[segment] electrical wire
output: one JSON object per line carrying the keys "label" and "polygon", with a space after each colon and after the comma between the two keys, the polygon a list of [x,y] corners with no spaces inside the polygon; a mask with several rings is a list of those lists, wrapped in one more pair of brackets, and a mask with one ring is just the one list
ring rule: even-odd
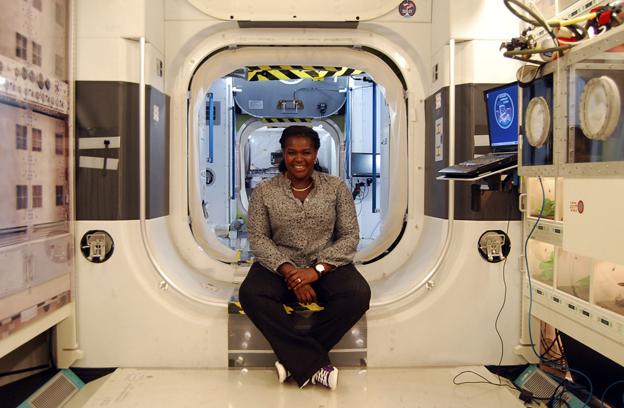
{"label": "electrical wire", "polygon": [[[487,384],[502,387],[507,387],[514,390],[518,390],[518,388],[514,385],[501,382],[497,383],[491,381],[486,378],[480,374],[472,370],[464,370],[457,374],[452,380],[455,385],[476,384]],[[482,381],[466,381],[458,382],[457,379],[460,376],[465,374],[473,374],[482,379]]]}
{"label": "electrical wire", "polygon": [[[557,52],[561,58],[564,51],[588,39],[589,35],[585,27],[577,25],[578,23],[591,20],[596,17],[596,13],[591,13],[569,20],[556,19],[550,20],[545,20],[535,5],[531,0],[531,8],[519,0],[503,0],[506,7],[516,16],[523,21],[535,27],[539,26],[543,28],[553,41],[554,47],[538,49],[531,49],[507,51],[503,54],[506,57],[538,65],[545,65],[543,61],[528,59],[526,57],[531,55],[552,52]],[[574,34],[576,41],[571,42],[558,38],[551,27],[565,27]],[[530,16],[523,14],[515,8],[517,7]]]}
{"label": "electrical wire", "polygon": [[[500,374],[497,371],[498,384],[490,381],[481,375],[471,370],[466,370],[459,373],[453,378],[453,382],[455,385],[484,383],[499,386],[506,386],[516,390],[518,389],[515,385],[512,387],[505,383],[501,382]],[[503,299],[501,306],[498,311],[494,324],[494,328],[499,339],[501,348],[500,353],[500,357],[497,365],[500,367],[504,356],[504,341],[498,327],[498,322],[506,303],[508,289],[506,280],[505,271],[507,261],[507,257],[503,260],[502,271],[502,279],[504,288]],[[470,373],[476,375],[484,380],[484,381],[457,382],[456,379],[461,375],[465,374]],[[511,217],[511,206],[508,207],[507,216],[506,236],[508,236]]]}
{"label": "electrical wire", "polygon": [[520,56],[510,56],[509,58],[517,60],[521,62],[528,63],[529,63],[540,66],[545,65],[545,62],[540,60],[526,59]]}
{"label": "electrical wire", "polygon": [[547,358],[549,354],[554,358],[549,358],[550,360],[555,361],[563,361],[564,357],[561,355],[558,356],[553,354],[555,353],[550,351],[556,343],[557,345],[557,338],[554,338],[550,344],[551,345],[547,345],[545,341],[541,341],[542,346],[545,350],[540,356],[543,358]]}
{"label": "electrical wire", "polygon": [[[474,384],[487,384],[496,386],[501,387],[506,387],[512,389],[512,390],[521,392],[525,391],[512,382],[510,384],[502,382],[500,383],[496,383],[489,380],[480,374],[472,370],[464,370],[457,374],[452,380],[455,385]],[[467,381],[457,382],[456,379],[460,376],[466,374],[473,374],[478,377],[482,379],[482,381]],[[550,401],[553,399],[554,395],[552,396],[531,396],[532,399],[537,400],[546,401]]]}
{"label": "electrical wire", "polygon": [[502,54],[506,57],[512,57],[524,55],[529,55],[546,53],[553,52],[559,52],[567,50],[573,47],[577,43],[571,44],[573,43],[567,43],[569,44],[559,46],[543,48],[528,49],[507,51]]}
{"label": "electrical wire", "polygon": [[558,329],[555,329],[556,333],[557,345],[561,355],[563,359],[567,361],[565,354],[565,351],[561,342],[561,338],[560,333]]}
{"label": "electrical wire", "polygon": [[[605,389],[602,394],[600,401],[601,405],[601,408],[604,408],[604,400],[608,391],[614,386],[618,384],[624,384],[624,380],[619,380],[612,383],[608,386]],[[624,406],[624,393],[623,395],[622,402]]]}
{"label": "electrical wire", "polygon": [[[565,355],[561,352],[563,348],[560,341],[560,332],[555,328],[555,336],[550,344],[551,345],[547,345],[544,339],[543,331],[540,331],[540,342],[542,346],[545,350],[540,356],[545,357],[550,354],[554,357],[550,360],[557,361],[565,361]],[[551,351],[555,344],[558,346],[559,352]]]}
{"label": "electrical wire", "polygon": [[[557,52],[561,58],[564,51],[589,39],[589,34],[586,27],[577,24],[593,20],[597,17],[597,13],[593,12],[569,20],[557,19],[545,20],[543,16],[532,0],[529,7],[523,1],[513,0],[503,0],[506,7],[517,17],[523,21],[534,27],[542,27],[551,38],[554,45],[553,47],[538,49],[508,50],[503,56],[521,61],[538,65],[544,65],[545,61],[533,60],[527,57],[532,55],[553,52]],[[563,38],[559,38],[552,28],[567,28],[576,38],[572,41],[568,41]]]}
{"label": "electrical wire", "polygon": [[[548,405],[554,407],[554,404],[557,400],[559,402],[563,401],[565,403],[569,406],[565,400],[564,401],[562,397],[565,391],[565,390],[562,385],[566,382],[566,379],[562,377],[549,400]],[[561,407],[561,404],[559,404],[559,407]]]}
{"label": "electrical wire", "polygon": [[[504,341],[499,331],[498,326],[498,322],[503,311],[506,303],[508,289],[506,279],[505,271],[508,258],[505,257],[502,268],[502,280],[504,288],[503,301],[496,317],[494,325],[495,330],[499,338],[501,347],[500,357],[499,359],[498,366],[501,366],[504,354]],[[511,206],[509,206],[507,213],[507,223],[505,235],[508,237],[510,224],[511,214]],[[500,375],[498,375],[499,384],[500,382]]]}
{"label": "electrical wire", "polygon": [[566,27],[572,25],[576,25],[577,23],[584,22],[595,19],[598,13],[593,12],[587,14],[570,19],[552,19],[546,21],[549,26],[562,27]]}
{"label": "electrical wire", "polygon": [[[515,15],[522,20],[534,26],[539,26],[543,27],[552,39],[555,45],[556,46],[560,46],[556,35],[548,24],[539,13],[539,10],[534,10],[527,6],[523,3],[517,0],[503,0],[506,7]],[[512,4],[518,7],[528,14],[533,20],[529,19],[527,16],[520,13],[512,6]],[[560,50],[560,56],[564,55]]]}
{"label": "electrical wire", "polygon": [[542,195],[542,204],[537,218],[525,241],[524,250],[524,254],[527,278],[528,279],[529,295],[528,322],[528,330],[531,349],[538,358],[541,363],[548,365],[552,365],[552,367],[559,369],[563,367],[569,371],[580,375],[586,379],[589,387],[589,395],[584,403],[587,407],[588,405],[593,393],[593,384],[590,378],[585,374],[578,370],[569,367],[565,367],[561,364],[554,361],[542,358],[535,349],[535,343],[533,340],[531,323],[533,298],[532,282],[528,260],[528,243],[531,237],[542,218],[545,205],[545,193],[542,179],[540,175],[538,178],[540,184]]}

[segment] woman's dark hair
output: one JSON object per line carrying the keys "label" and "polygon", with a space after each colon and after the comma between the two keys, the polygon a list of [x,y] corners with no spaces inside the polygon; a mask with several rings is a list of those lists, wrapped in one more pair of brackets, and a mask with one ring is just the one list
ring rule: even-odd
{"label": "woman's dark hair", "polygon": [[[293,125],[284,129],[281,136],[279,141],[283,152],[285,148],[286,142],[288,138],[293,137],[306,137],[310,139],[314,148],[318,151],[320,147],[320,139],[318,133],[313,129],[311,127],[298,125]],[[286,168],[284,159],[282,157],[282,161],[279,164],[278,169],[281,173],[285,173],[287,169]],[[319,171],[326,172],[326,170],[321,167],[317,159],[314,166],[314,170]]]}
{"label": "woman's dark hair", "polygon": [[320,139],[318,133],[313,129],[306,126],[295,125],[285,128],[283,131],[279,141],[283,151],[285,148],[286,142],[288,138],[296,136],[301,136],[309,138],[311,140],[314,147],[317,151],[320,147]]}

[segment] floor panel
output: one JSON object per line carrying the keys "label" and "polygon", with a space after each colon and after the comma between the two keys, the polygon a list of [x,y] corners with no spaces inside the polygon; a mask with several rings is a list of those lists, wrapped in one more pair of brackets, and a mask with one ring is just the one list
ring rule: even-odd
{"label": "floor panel", "polygon": [[[276,408],[393,407],[456,407],[467,408],[508,407],[523,407],[514,392],[505,387],[497,387],[483,384],[453,385],[452,378],[466,367],[453,368],[405,369],[340,369],[338,390],[331,391],[318,386],[310,385],[301,390],[294,383],[278,384],[274,370],[253,369],[119,369],[102,382],[82,391],[94,393],[86,403],[73,404],[72,407],[83,406],[87,408],[116,407],[223,407],[231,408],[268,407]],[[476,371],[490,379],[496,381],[495,377],[482,367],[473,367]],[[463,381],[477,381],[476,377],[463,377]]]}

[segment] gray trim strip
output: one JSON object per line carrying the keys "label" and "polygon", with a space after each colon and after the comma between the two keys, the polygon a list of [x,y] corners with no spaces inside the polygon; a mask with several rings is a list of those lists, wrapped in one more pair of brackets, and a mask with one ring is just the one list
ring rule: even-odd
{"label": "gray trim strip", "polygon": [[[75,144],[77,153],[75,159],[76,173],[76,220],[128,220],[139,219],[139,119],[142,115],[138,111],[139,84],[114,81],[76,81],[76,135]],[[147,137],[146,143],[147,181],[146,220],[169,214],[169,97],[151,86],[145,88],[147,100],[145,118]],[[159,114],[156,121],[152,113],[154,106],[158,107]],[[107,171],[103,171],[105,156]],[[105,146],[107,139],[111,144]]]}

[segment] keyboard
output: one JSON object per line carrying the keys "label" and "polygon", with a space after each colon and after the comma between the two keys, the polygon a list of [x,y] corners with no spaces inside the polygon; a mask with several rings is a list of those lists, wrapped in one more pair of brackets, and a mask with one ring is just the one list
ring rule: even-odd
{"label": "keyboard", "polygon": [[470,177],[474,177],[484,173],[497,170],[517,164],[517,152],[512,153],[498,154],[492,153],[474,158],[440,170],[439,173],[449,178],[458,177],[462,177],[466,178]]}

